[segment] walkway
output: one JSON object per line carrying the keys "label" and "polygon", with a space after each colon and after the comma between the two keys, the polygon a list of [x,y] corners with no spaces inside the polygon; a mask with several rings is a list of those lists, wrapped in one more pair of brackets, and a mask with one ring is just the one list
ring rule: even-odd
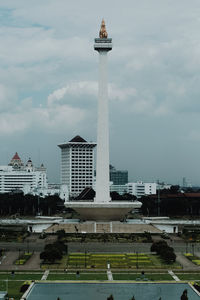
{"label": "walkway", "polygon": [[180,253],[176,253],[176,257],[177,263],[178,261],[181,265],[183,270],[199,271],[200,271],[200,267],[194,264],[182,254]]}
{"label": "walkway", "polygon": [[110,264],[108,262],[107,267],[107,276],[109,281],[113,281],[113,278],[112,273],[110,268]]}
{"label": "walkway", "polygon": [[175,281],[179,281],[181,280],[177,277],[179,276],[176,276],[172,270],[168,270],[168,272],[172,277]]}
{"label": "walkway", "polygon": [[47,278],[49,274],[50,271],[48,270],[46,270],[43,275],[41,279],[42,280],[47,280]]}

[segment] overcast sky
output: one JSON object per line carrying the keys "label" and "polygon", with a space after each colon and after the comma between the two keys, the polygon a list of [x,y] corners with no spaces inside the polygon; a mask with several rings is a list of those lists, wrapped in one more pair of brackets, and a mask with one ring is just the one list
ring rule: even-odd
{"label": "overcast sky", "polygon": [[126,0],[122,1],[106,0],[44,0],[0,0],[0,164],[4,165],[8,163],[16,151],[25,162],[30,156],[35,164],[44,162],[48,169],[49,182],[60,182],[60,150],[56,145],[72,138],[77,134],[89,141],[96,141],[97,91],[98,67],[98,53],[93,50],[93,39],[98,36],[101,19],[105,18],[109,37],[113,37],[113,50],[108,54],[109,58],[110,152],[110,161],[118,169],[128,169],[130,181],[140,180],[147,181],[159,180],[180,185],[184,176],[194,184],[200,184],[200,0],[194,0]]}

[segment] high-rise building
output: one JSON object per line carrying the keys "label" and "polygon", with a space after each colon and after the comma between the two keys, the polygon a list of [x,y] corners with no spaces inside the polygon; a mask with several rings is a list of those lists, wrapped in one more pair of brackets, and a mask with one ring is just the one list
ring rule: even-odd
{"label": "high-rise building", "polygon": [[113,184],[114,185],[124,185],[128,183],[128,171],[126,170],[116,170],[111,164],[110,166],[110,180]]}
{"label": "high-rise building", "polygon": [[27,165],[24,165],[17,152],[15,154],[8,166],[0,166],[0,193],[5,193],[17,190],[25,191],[30,192],[34,189],[37,188],[47,188],[47,180],[46,169],[42,164],[40,168],[35,168],[30,158],[28,160],[26,164]]}
{"label": "high-rise building", "polygon": [[78,195],[87,187],[93,187],[94,181],[94,148],[96,147],[96,143],[92,142],[88,142],[81,137],[76,135],[73,139],[66,143],[58,145],[61,149],[61,185],[68,185],[69,194],[72,198]]}

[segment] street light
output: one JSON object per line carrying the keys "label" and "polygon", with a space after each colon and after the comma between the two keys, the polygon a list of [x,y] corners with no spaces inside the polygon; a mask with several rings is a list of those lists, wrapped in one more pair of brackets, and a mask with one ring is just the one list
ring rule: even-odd
{"label": "street light", "polygon": [[138,270],[138,251],[136,251],[136,267]]}
{"label": "street light", "polygon": [[158,197],[157,201],[158,207],[157,206],[158,212],[158,216],[160,216],[160,187],[159,185],[158,192]]}
{"label": "street light", "polygon": [[86,248],[85,251],[85,270],[87,266],[86,255],[87,251],[86,253]]}
{"label": "street light", "polygon": [[188,253],[188,242],[186,242],[186,253]]}
{"label": "street light", "polygon": [[27,240],[27,251],[29,254],[29,240]]}
{"label": "street light", "polygon": [[194,244],[192,244],[192,253],[194,257]]}

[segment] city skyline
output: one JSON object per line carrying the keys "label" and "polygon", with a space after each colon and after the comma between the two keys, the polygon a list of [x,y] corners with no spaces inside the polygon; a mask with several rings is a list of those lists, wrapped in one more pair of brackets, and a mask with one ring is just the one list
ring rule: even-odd
{"label": "city skyline", "polygon": [[0,164],[7,164],[15,152],[19,153],[23,159],[30,157],[38,164],[43,162],[47,168],[49,182],[60,182],[60,154],[56,144],[68,141],[75,135],[81,135],[84,139],[96,142],[97,80],[97,54],[93,53],[92,42],[102,17],[105,18],[109,34],[113,38],[114,48],[112,55],[109,59],[110,128],[110,162],[119,169],[128,169],[130,180],[154,181],[158,179],[175,184],[182,184],[182,178],[186,177],[195,185],[200,184],[200,175],[198,162],[200,143],[199,123],[198,84],[200,64],[199,53],[200,41],[198,30],[200,4],[195,0],[193,6],[186,1],[177,1],[173,4],[168,0],[161,4],[157,1],[129,1],[115,5],[114,1],[97,3],[85,2],[60,1],[59,5],[50,0],[42,4],[38,1],[31,3],[22,0],[17,3],[10,1],[0,5],[1,18],[0,39],[1,43],[0,100],[0,137],[1,141]]}

